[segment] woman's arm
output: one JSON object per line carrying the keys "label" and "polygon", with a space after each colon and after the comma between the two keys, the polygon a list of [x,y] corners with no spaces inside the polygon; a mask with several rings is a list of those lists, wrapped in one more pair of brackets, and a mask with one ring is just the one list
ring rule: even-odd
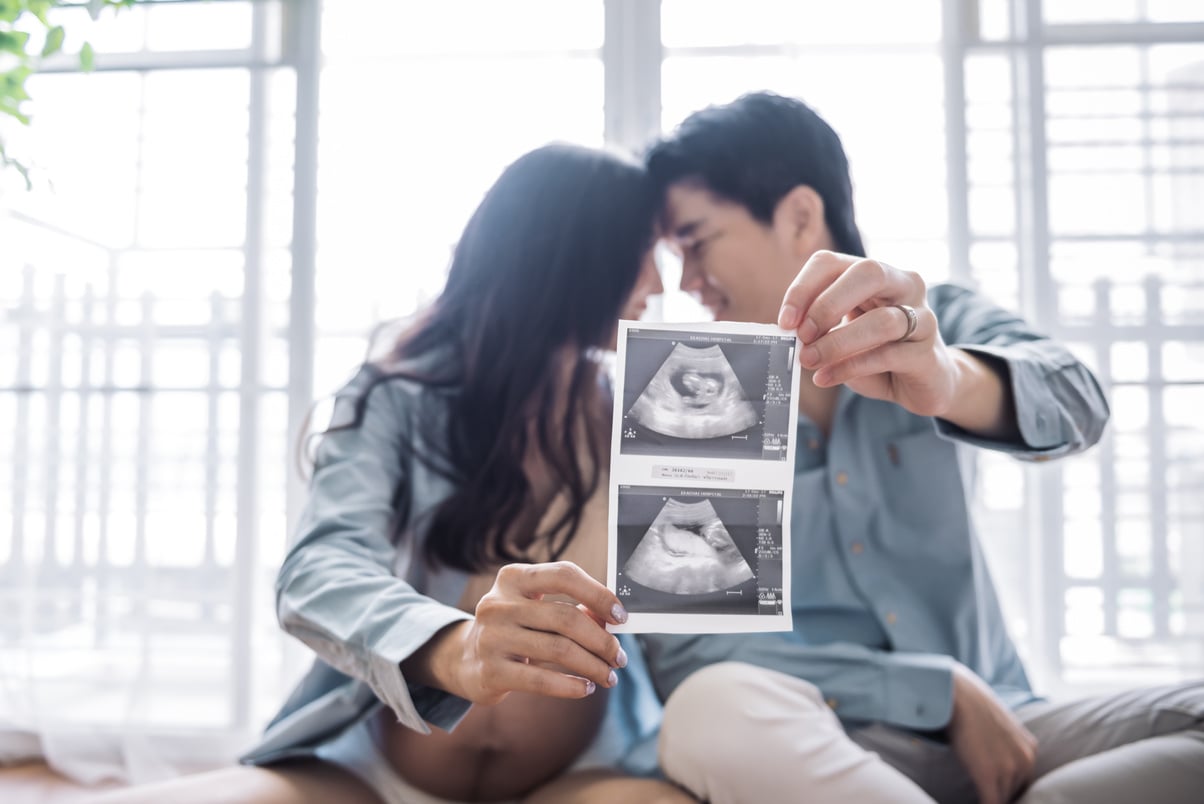
{"label": "woman's arm", "polygon": [[[394,574],[394,563],[408,564],[416,547],[411,540],[394,546],[389,534],[394,511],[394,497],[407,473],[401,454],[402,438],[413,434],[419,401],[419,386],[401,379],[378,382],[366,396],[361,422],[324,435],[318,447],[308,503],[301,517],[298,540],[284,560],[276,584],[278,618],[284,630],[304,642],[328,665],[369,685],[406,726],[426,733],[428,722],[446,728],[456,724],[470,704],[442,690],[411,683],[400,670],[400,664],[448,625],[468,619],[471,615],[428,597]],[[333,426],[352,423],[355,402],[373,375],[363,370],[336,399]],[[434,503],[438,500],[411,500],[411,504]]]}
{"label": "woman's arm", "polygon": [[[300,539],[287,556],[277,579],[277,610],[282,627],[311,647],[327,664],[362,681],[410,728],[429,732],[428,722],[447,729],[455,725],[473,702],[495,702],[510,691],[520,689],[561,697],[584,697],[597,685],[614,686],[613,668],[625,664],[618,642],[601,624],[625,617],[615,595],[570,563],[505,567],[473,615],[428,597],[394,574],[393,567],[421,559],[412,539],[395,546],[389,536],[397,490],[414,495],[410,505],[421,510],[441,501],[428,489],[420,500],[403,464],[400,447],[418,428],[418,386],[403,380],[385,380],[368,392],[359,424],[328,433],[319,446],[309,503],[302,518]],[[359,392],[354,381],[349,396],[336,403],[336,421]],[[582,607],[542,598],[557,593],[581,602]],[[551,662],[569,671],[563,674],[539,666]]]}

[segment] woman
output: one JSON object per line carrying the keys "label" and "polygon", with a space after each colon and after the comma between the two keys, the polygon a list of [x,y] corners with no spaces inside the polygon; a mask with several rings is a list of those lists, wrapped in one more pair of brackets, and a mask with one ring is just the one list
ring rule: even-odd
{"label": "woman", "polygon": [[629,656],[605,626],[627,617],[616,597],[604,585],[610,402],[594,354],[614,343],[617,317],[638,316],[648,296],[662,289],[651,257],[653,204],[640,167],[603,152],[556,144],[526,154],[504,172],[471,218],[456,248],[444,292],[382,359],[363,367],[336,400],[334,420],[318,446],[310,497],[298,541],[282,565],[277,584],[278,612],[283,628],[312,647],[319,657],[257,746],[237,768],[136,791],[115,794],[113,801],[333,801],[427,802],[512,800],[532,796],[546,800],[691,800],[664,783],[593,773],[568,774],[593,743],[595,759],[616,761],[626,747],[615,728],[604,730],[611,751],[598,744],[603,719],[637,686],[621,676]]}

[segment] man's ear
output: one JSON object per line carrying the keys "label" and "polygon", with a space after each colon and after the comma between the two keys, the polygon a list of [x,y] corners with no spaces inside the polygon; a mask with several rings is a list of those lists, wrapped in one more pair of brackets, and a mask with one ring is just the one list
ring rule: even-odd
{"label": "man's ear", "polygon": [[829,248],[830,239],[825,221],[823,198],[809,185],[797,185],[779,201],[774,214],[774,230],[793,256],[799,260],[800,264],[821,248]]}

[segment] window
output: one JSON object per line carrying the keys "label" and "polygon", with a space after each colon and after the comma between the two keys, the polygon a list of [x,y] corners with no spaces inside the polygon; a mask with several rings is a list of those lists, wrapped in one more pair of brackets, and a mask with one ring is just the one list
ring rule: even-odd
{"label": "window", "polygon": [[48,731],[98,727],[157,731],[190,728],[221,737],[257,732],[278,702],[282,657],[271,605],[272,581],[285,541],[287,366],[273,367],[263,358],[287,342],[291,224],[294,71],[280,53],[282,3],[233,2],[139,6],[89,25],[82,7],[60,10],[71,30],[88,38],[97,51],[97,72],[81,75],[66,57],[28,81],[38,106],[30,129],[5,128],[11,149],[35,166],[34,192],[5,188],[0,210],[0,484],[0,668],[0,721],[35,722]]}
{"label": "window", "polygon": [[1190,412],[1204,401],[1204,329],[1197,324],[1204,309],[1204,228],[1196,211],[1204,188],[1204,52],[1198,27],[1149,25],[1191,19],[1186,3],[1066,3],[1049,0],[1044,3],[981,3],[979,29],[970,20],[951,48],[964,70],[967,227],[965,244],[973,279],[1073,348],[1095,370],[1111,401],[1114,417],[1100,446],[1083,456],[1025,471],[991,455],[983,459],[984,529],[998,580],[1039,681],[1052,692],[1181,677],[1198,664],[1204,649],[1204,511],[1194,499],[1204,473],[1204,431]]}
{"label": "window", "polygon": [[595,146],[603,145],[603,3],[541,0],[502,3],[474,0],[421,4],[363,0],[356,3],[328,4],[324,16],[318,231],[316,388],[319,394],[334,392],[364,353],[364,339],[372,323],[409,314],[440,291],[455,241],[484,192],[506,165],[523,152],[557,139]]}
{"label": "window", "polygon": [[[554,139],[635,147],[695,109],[758,88],[802,96],[833,124],[849,150],[861,224],[872,254],[936,280],[970,281],[1075,348],[1097,371],[1113,402],[1114,421],[1100,448],[1076,459],[1030,468],[996,454],[979,457],[979,524],[1013,632],[1043,691],[1179,677],[1204,660],[1204,433],[1204,219],[1204,24],[1193,0],[1013,0],[805,3],[788,0],[626,0],[324,4],[319,71],[316,0],[146,3],[83,29],[98,52],[96,73],[82,76],[66,57],[29,82],[38,102],[32,128],[4,128],[11,150],[35,164],[36,191],[5,187],[0,202],[0,641],[0,720],[147,730],[202,729],[223,757],[258,730],[309,658],[278,633],[271,610],[272,581],[305,492],[293,469],[297,433],[313,400],[334,391],[361,357],[375,322],[409,314],[440,290],[454,240],[484,190],[519,153]],[[696,318],[701,311],[678,293],[667,297],[665,318]]]}
{"label": "window", "polygon": [[[663,70],[661,80],[664,129],[670,129],[693,110],[730,100],[747,91],[765,89],[802,98],[832,125],[844,143],[853,177],[858,220],[870,252],[898,265],[920,269],[932,281],[950,276],[947,230],[940,2],[935,0],[902,4],[886,4],[862,0],[831,5],[772,0],[742,4],[665,0],[662,5]],[[668,314],[691,309],[687,302],[668,300]]]}

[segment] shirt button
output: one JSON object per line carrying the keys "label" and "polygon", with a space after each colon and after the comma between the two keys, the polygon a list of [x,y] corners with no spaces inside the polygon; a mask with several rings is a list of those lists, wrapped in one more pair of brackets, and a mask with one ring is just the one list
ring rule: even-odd
{"label": "shirt button", "polygon": [[830,709],[835,710],[838,708],[839,704],[838,700],[834,698],[828,698],[826,702]]}
{"label": "shirt button", "polygon": [[846,472],[841,472],[837,474],[835,479],[837,484],[841,486],[845,486],[848,481],[848,476]]}
{"label": "shirt button", "polygon": [[897,621],[897,615],[893,612],[888,612],[885,616],[885,620],[888,625],[894,625]]}
{"label": "shirt button", "polygon": [[862,542],[858,541],[852,543],[851,547],[851,551],[856,555],[860,555],[864,550],[864,546]]}

